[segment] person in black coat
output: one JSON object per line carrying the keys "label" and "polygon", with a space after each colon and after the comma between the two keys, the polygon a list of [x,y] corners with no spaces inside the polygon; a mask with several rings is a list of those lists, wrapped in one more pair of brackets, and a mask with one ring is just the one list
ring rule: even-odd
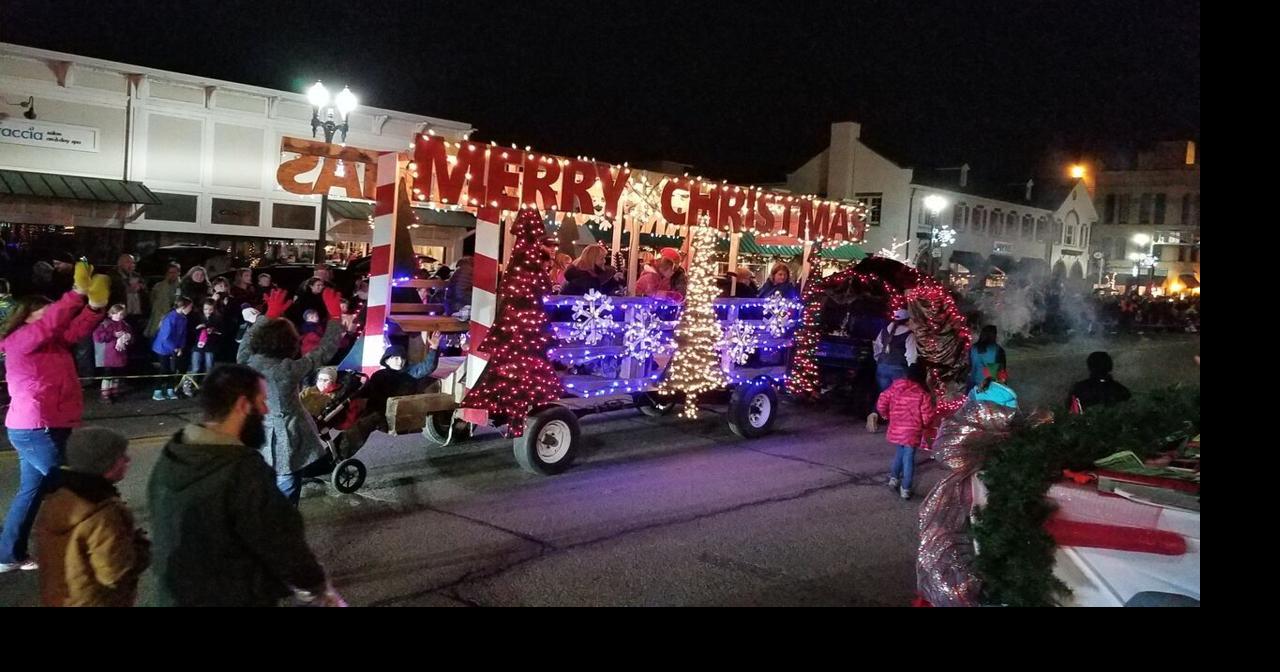
{"label": "person in black coat", "polygon": [[1075,383],[1069,392],[1068,407],[1075,412],[1083,412],[1094,406],[1109,406],[1127,401],[1133,396],[1126,387],[1112,378],[1113,361],[1108,353],[1099,351],[1090,354],[1086,362],[1089,372],[1089,378]]}

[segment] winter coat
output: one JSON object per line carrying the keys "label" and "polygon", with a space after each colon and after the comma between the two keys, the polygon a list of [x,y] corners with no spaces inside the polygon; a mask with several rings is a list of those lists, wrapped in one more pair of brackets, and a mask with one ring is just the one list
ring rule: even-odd
{"label": "winter coat", "polygon": [[353,399],[366,399],[365,413],[385,414],[387,402],[391,397],[411,395],[420,392],[420,382],[430,376],[437,367],[439,356],[439,349],[430,349],[423,361],[413,365],[406,364],[402,370],[398,371],[389,368],[386,364],[391,348],[381,359],[382,368],[374,373]]}
{"label": "winter coat", "polygon": [[769,298],[775,293],[781,293],[785,298],[794,300],[800,298],[800,293],[796,285],[789,281],[779,284],[775,284],[771,277],[761,288],[757,298]]}
{"label": "winter coat", "polygon": [[263,314],[247,331],[237,354],[238,363],[247,365],[263,374],[267,379],[268,393],[267,405],[270,411],[266,418],[267,441],[262,449],[264,461],[280,475],[294,473],[327,456],[320,441],[315,421],[302,405],[300,399],[302,381],[335,356],[342,329],[340,320],[328,320],[321,343],[315,350],[299,358],[277,358],[255,353],[252,348],[254,333],[269,321]]}
{"label": "winter coat", "polygon": [[445,313],[450,315],[459,311],[465,306],[470,306],[472,302],[473,280],[473,264],[462,264],[452,275],[446,288],[445,297]]}
{"label": "winter coat", "polygon": [[0,354],[4,355],[8,388],[12,398],[5,424],[9,429],[71,428],[79,426],[83,412],[83,397],[72,352],[77,343],[91,334],[102,318],[102,312],[87,307],[85,296],[68,291],[62,298],[47,307],[40,320],[19,327],[0,341]]}
{"label": "winter coat", "polygon": [[42,606],[58,607],[131,607],[136,601],[139,577],[150,562],[150,543],[136,526],[132,515],[114,486],[105,479],[63,470],[63,486],[43,500],[34,526]]}
{"label": "winter coat", "polygon": [[163,319],[173,308],[180,286],[179,281],[162,280],[153,287],[150,294],[150,301],[151,313],[145,335],[149,338],[154,337],[158,330]]}
{"label": "winter coat", "polygon": [[1079,401],[1082,411],[1094,406],[1108,406],[1130,400],[1132,394],[1124,385],[1112,379],[1111,374],[1099,374],[1073,384],[1068,399],[1068,407],[1072,406],[1073,402]]}
{"label": "winter coat", "polygon": [[132,334],[132,330],[126,320],[115,321],[109,317],[100,323],[93,333],[95,342],[103,345],[103,367],[120,368],[128,366],[128,344],[123,351],[115,346],[121,334]]}
{"label": "winter coat", "polygon": [[970,381],[972,385],[980,385],[985,379],[989,377],[1001,382],[1007,381],[1008,377],[1006,354],[1004,349],[996,344],[992,344],[984,351],[980,351],[976,346],[970,349],[971,369]]}
{"label": "winter coat", "polygon": [[316,349],[322,341],[323,336],[322,325],[314,323],[304,323],[300,330],[301,341],[300,344],[300,352],[304,355],[308,354]]}
{"label": "winter coat", "polygon": [[202,312],[195,322],[195,341],[192,345],[191,351],[219,354],[223,342],[228,336],[225,331],[225,319],[221,314],[215,311],[213,315],[206,317]]}
{"label": "winter coat", "polygon": [[877,403],[877,413],[888,420],[887,439],[892,444],[913,447],[927,447],[927,442],[931,441],[934,422],[937,414],[935,405],[928,392],[916,383],[904,378],[896,380],[880,396]]}
{"label": "winter coat", "polygon": [[635,288],[635,295],[649,297],[657,295],[661,292],[671,292],[671,287],[670,280],[656,271],[646,271],[637,281]]}
{"label": "winter coat", "polygon": [[162,356],[174,355],[178,350],[185,348],[187,337],[187,316],[180,313],[175,309],[164,317],[153,339],[151,348],[153,353]]}
{"label": "winter coat", "polygon": [[575,265],[567,268],[565,272],[565,283],[561,290],[561,294],[568,295],[586,295],[592,288],[603,294],[612,294],[620,288],[615,278],[617,271],[610,266],[597,266],[590,270],[583,270]]}
{"label": "winter coat", "polygon": [[1017,395],[1012,389],[1005,385],[993,381],[988,386],[986,390],[982,390],[980,386],[976,386],[970,391],[969,396],[976,401],[995,404],[1010,408],[1017,409]]}
{"label": "winter coat", "polygon": [[301,515],[278,490],[272,470],[264,464],[259,454],[234,439],[193,423],[176,434],[165,447],[152,472],[147,491],[148,510],[151,517],[153,563],[157,580],[157,601],[160,606],[274,606],[294,588],[318,592],[325,586],[325,573],[307,545]]}

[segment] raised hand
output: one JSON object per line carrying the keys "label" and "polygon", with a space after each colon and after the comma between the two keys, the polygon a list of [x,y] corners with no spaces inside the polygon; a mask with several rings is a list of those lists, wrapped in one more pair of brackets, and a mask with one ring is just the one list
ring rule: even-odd
{"label": "raised hand", "polygon": [[74,291],[83,295],[88,294],[92,282],[93,274],[93,266],[85,260],[81,260],[75,264],[74,275],[74,283],[73,287]]}
{"label": "raised hand", "polygon": [[266,299],[266,313],[267,317],[272,319],[282,317],[292,304],[288,294],[284,289],[276,288],[269,293]]}
{"label": "raised hand", "polygon": [[341,319],[342,315],[341,303],[342,299],[341,293],[332,288],[326,288],[322,294],[322,299],[330,319]]}

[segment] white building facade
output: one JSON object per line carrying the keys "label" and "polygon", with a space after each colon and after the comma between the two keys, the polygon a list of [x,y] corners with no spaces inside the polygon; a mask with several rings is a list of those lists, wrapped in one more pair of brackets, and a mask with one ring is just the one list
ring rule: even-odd
{"label": "white building facade", "polygon": [[[1098,215],[1084,181],[1051,189],[1039,188],[1031,181],[1019,188],[1022,198],[987,194],[970,184],[968,165],[924,175],[893,162],[861,142],[859,124],[851,122],[833,123],[830,146],[787,177],[787,188],[798,193],[815,193],[828,198],[860,202],[868,207],[869,219],[862,247],[869,253],[891,252],[901,260],[916,260],[936,229],[949,227],[957,233],[954,244],[942,251],[939,267],[980,275],[996,270],[1006,274],[1019,267],[1051,273],[1062,278],[1083,280],[1089,267],[1087,250]],[[925,199],[932,195],[941,196],[945,205],[936,217],[924,207]]]}
{"label": "white building facade", "polygon": [[[199,241],[252,247],[271,239],[304,246],[318,238],[320,194],[285,190],[277,173],[288,155],[282,153],[283,138],[311,139],[313,109],[301,92],[286,92],[7,44],[0,45],[0,170],[11,185],[0,185],[0,224],[10,227],[33,226],[91,228],[93,240],[111,240],[124,247],[143,238],[155,243]],[[373,151],[406,150],[415,134],[429,130],[460,139],[472,130],[464,123],[362,106],[350,115],[346,146]],[[90,200],[40,192],[42,184],[68,184],[113,189],[121,182],[145,185],[160,203],[129,202],[122,196],[108,207]],[[374,192],[366,182],[373,173],[357,174],[358,191],[332,187],[330,197],[360,202]],[[331,199],[330,226],[358,210]],[[324,171],[319,167],[292,179],[306,185]],[[338,161],[338,172],[364,168]]]}

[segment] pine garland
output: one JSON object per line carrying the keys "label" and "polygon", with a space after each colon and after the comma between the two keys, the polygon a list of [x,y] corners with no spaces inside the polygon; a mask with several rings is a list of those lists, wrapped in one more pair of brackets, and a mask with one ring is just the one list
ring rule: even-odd
{"label": "pine garland", "polygon": [[1087,469],[1098,459],[1119,451],[1130,450],[1144,458],[1166,451],[1200,432],[1200,387],[1175,387],[1137,397],[1131,402],[1110,407],[1091,409],[1084,415],[1060,415],[1054,422],[1028,429],[1007,439],[988,459],[980,476],[989,491],[987,504],[978,511],[972,533],[979,550],[974,567],[982,580],[985,603],[1028,607],[1053,606],[1070,591],[1052,574],[1056,544],[1043,526],[1054,510],[1046,495],[1050,486],[1061,477],[1062,469]]}

